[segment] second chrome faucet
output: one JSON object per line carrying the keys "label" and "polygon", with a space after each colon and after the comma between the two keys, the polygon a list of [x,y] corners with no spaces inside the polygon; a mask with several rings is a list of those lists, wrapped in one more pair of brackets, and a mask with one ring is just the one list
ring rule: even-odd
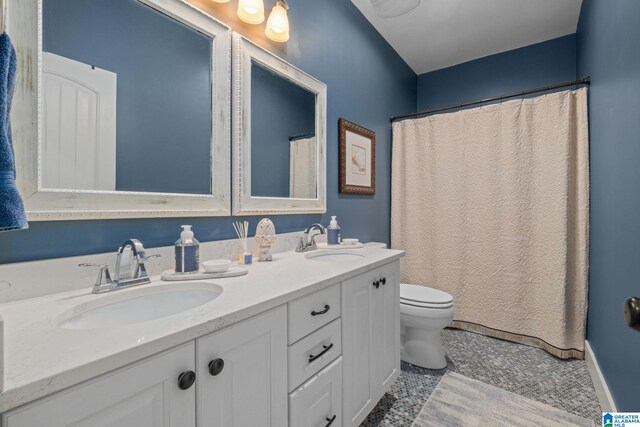
{"label": "second chrome faucet", "polygon": [[[318,223],[314,223],[304,231],[304,235],[300,239],[296,248],[296,252],[304,252],[316,249],[317,245],[315,241],[315,236],[318,234],[325,234],[325,229],[322,225]],[[313,231],[318,229],[319,233],[315,234],[314,235]]]}

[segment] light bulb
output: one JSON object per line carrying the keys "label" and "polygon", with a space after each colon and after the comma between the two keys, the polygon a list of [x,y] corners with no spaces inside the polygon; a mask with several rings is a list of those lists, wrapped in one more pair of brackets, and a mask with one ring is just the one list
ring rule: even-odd
{"label": "light bulb", "polygon": [[286,9],[288,7],[286,3],[280,0],[277,0],[275,5],[271,11],[265,29],[265,35],[270,39],[277,42],[286,42],[289,38],[289,22]]}
{"label": "light bulb", "polygon": [[218,3],[227,3],[231,0],[212,0],[213,2]]}
{"label": "light bulb", "polygon": [[237,12],[238,17],[243,21],[250,24],[259,24],[263,22],[265,18],[264,11],[264,5],[263,0],[239,0]]}

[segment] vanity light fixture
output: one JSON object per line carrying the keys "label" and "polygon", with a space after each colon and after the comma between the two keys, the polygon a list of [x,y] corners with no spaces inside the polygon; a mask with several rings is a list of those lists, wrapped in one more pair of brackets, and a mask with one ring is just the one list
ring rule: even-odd
{"label": "vanity light fixture", "polygon": [[227,3],[231,0],[212,0],[213,2],[220,3]]}
{"label": "vanity light fixture", "polygon": [[263,22],[265,18],[264,11],[264,4],[263,0],[239,0],[238,5],[237,14],[240,19],[245,22],[251,24],[259,24]]}
{"label": "vanity light fixture", "polygon": [[287,14],[288,6],[286,0],[276,0],[275,6],[272,9],[268,18],[265,30],[265,35],[270,39],[277,42],[286,42],[289,38],[289,22]]}

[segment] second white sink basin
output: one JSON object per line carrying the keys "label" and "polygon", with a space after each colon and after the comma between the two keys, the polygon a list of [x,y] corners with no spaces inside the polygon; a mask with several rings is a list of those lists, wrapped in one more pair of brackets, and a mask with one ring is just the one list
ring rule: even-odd
{"label": "second white sink basin", "polygon": [[317,252],[311,252],[305,255],[306,258],[317,261],[333,262],[338,261],[353,261],[362,259],[365,256],[363,255],[350,252],[328,251],[319,251]]}
{"label": "second white sink basin", "polygon": [[150,321],[174,315],[190,310],[214,300],[222,293],[223,289],[218,285],[198,282],[194,283],[186,283],[182,282],[169,285],[145,287],[145,285],[130,290],[118,290],[106,295],[101,295],[94,300],[77,306],[58,317],[59,327],[66,329],[103,329]]}

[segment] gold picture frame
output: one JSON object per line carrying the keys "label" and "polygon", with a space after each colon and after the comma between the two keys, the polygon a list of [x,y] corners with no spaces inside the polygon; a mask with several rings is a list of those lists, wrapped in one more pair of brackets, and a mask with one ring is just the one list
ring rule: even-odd
{"label": "gold picture frame", "polygon": [[340,169],[339,189],[340,193],[367,195],[375,195],[375,132],[340,117],[339,122],[340,164],[339,171]]}

